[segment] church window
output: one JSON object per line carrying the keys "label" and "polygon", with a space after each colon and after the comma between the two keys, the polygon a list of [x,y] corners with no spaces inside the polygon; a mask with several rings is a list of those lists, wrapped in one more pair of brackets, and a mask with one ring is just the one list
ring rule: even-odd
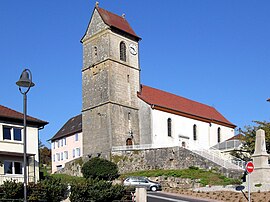
{"label": "church window", "polygon": [[183,141],[182,143],[182,147],[185,148],[186,147],[186,143]]}
{"label": "church window", "polygon": [[167,121],[168,135],[170,137],[172,136],[172,132],[171,125],[172,127],[172,122],[171,118],[168,118]]}
{"label": "church window", "polygon": [[94,50],[94,55],[97,56],[97,47],[95,45]]}
{"label": "church window", "polygon": [[217,131],[217,142],[220,143],[221,139],[221,131],[220,126]]}
{"label": "church window", "polygon": [[128,120],[131,120],[131,114],[132,113],[128,112]]}
{"label": "church window", "polygon": [[124,42],[122,41],[120,44],[120,60],[127,62],[126,61],[126,46]]}
{"label": "church window", "polygon": [[134,145],[133,144],[132,139],[130,138],[129,137],[126,141],[126,146]]}
{"label": "church window", "polygon": [[196,142],[197,138],[197,127],[195,123],[193,126],[193,140],[195,140]]}

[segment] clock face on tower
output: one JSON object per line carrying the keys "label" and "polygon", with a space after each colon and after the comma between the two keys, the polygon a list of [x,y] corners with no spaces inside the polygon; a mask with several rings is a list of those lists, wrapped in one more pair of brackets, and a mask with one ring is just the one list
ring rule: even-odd
{"label": "clock face on tower", "polygon": [[131,54],[136,55],[137,53],[137,48],[135,44],[131,43],[129,46],[129,50]]}

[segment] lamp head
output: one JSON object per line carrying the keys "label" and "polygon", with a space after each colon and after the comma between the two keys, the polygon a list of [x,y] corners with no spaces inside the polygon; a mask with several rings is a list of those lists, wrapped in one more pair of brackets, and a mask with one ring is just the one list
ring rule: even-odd
{"label": "lamp head", "polygon": [[[34,86],[35,85],[32,81],[32,78],[30,70],[26,69],[22,72],[22,73],[19,80],[15,83],[20,87],[27,87],[29,88]],[[30,76],[29,78],[29,74],[30,72]]]}

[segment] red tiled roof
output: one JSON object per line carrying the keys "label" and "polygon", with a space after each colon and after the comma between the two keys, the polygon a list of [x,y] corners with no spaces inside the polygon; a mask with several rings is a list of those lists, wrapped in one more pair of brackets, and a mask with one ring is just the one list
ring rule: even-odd
{"label": "red tiled roof", "polygon": [[[23,120],[23,114],[14,110],[11,109],[4,106],[0,105],[0,120],[7,120],[5,119],[12,120],[22,122]],[[48,124],[48,122],[43,121],[33,117],[29,116],[27,116],[27,122],[31,123],[32,124],[38,125],[40,128],[40,126],[44,126]]]}
{"label": "red tiled roof", "polygon": [[184,97],[179,96],[160,90],[143,85],[139,94],[138,92],[138,97],[147,103],[151,105],[155,109],[166,111],[171,113],[175,113],[183,116],[200,120],[211,123],[211,122],[216,123],[230,127],[235,128],[236,126],[230,122],[214,108],[204,104],[184,98]]}
{"label": "red tiled roof", "polygon": [[136,34],[129,24],[126,19],[122,17],[108,11],[98,7],[96,7],[96,8],[103,20],[105,24],[106,24],[111,27],[114,27],[127,33],[137,38],[138,39],[140,39],[140,37],[136,35]]}
{"label": "red tiled roof", "polygon": [[233,140],[243,140],[244,136],[243,134],[239,133],[239,134],[232,137],[226,140],[226,141]]}

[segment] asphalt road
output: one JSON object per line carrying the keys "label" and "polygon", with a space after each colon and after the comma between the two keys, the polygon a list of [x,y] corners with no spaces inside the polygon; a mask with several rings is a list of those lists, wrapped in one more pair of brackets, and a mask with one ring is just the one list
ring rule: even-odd
{"label": "asphalt road", "polygon": [[147,201],[150,202],[208,202],[205,200],[201,199],[193,199],[180,196],[177,196],[163,193],[157,192],[148,192],[147,195]]}

